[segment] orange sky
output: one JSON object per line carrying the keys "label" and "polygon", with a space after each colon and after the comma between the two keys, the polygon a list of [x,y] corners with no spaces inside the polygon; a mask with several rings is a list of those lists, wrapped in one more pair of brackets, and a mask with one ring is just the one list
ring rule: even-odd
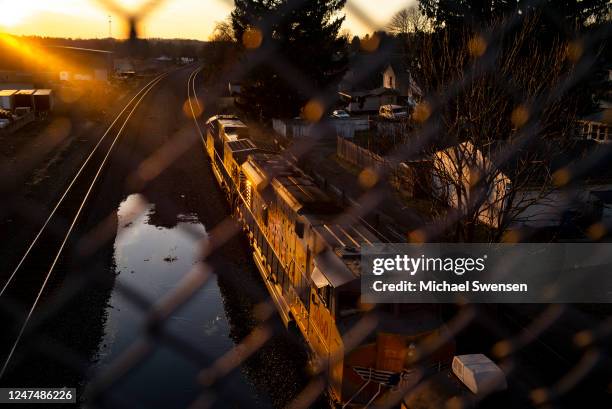
{"label": "orange sky", "polygon": [[[105,8],[103,3],[111,0],[0,0],[0,31],[16,34],[62,37],[98,38],[108,37],[108,15],[112,14],[112,31],[114,37],[125,36],[125,29],[119,16]],[[165,0],[150,14],[141,26],[142,35],[146,37],[207,39],[216,21],[222,20],[230,13],[233,6],[233,0]],[[415,0],[349,0],[354,5],[359,7],[377,26],[383,26],[396,11],[407,5],[415,4]],[[349,9],[347,13],[347,21],[344,27],[353,33],[361,35],[372,30],[360,21]],[[129,10],[137,9],[146,0],[115,0],[116,3]]]}

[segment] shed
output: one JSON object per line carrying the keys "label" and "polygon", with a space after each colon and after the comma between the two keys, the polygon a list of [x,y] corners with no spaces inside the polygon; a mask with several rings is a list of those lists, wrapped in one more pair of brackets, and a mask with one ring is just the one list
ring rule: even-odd
{"label": "shed", "polygon": [[3,109],[12,111],[15,107],[15,94],[19,91],[15,90],[0,90],[0,108]]}
{"label": "shed", "polygon": [[34,94],[34,101],[35,107],[37,112],[48,112],[53,110],[54,102],[53,94],[53,90],[49,89],[38,89]]}
{"label": "shed", "polygon": [[28,90],[23,90],[17,91],[14,96],[15,98],[15,108],[29,108],[33,111],[35,106],[34,99],[34,94],[36,91],[32,89]]}

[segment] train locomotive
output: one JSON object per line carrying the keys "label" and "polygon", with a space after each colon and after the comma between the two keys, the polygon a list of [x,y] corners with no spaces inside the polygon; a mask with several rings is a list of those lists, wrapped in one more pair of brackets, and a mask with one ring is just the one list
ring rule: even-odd
{"label": "train locomotive", "polygon": [[[409,365],[417,345],[425,339],[438,339],[444,330],[438,307],[429,305],[389,304],[374,306],[362,303],[360,299],[360,250],[362,246],[382,241],[375,229],[363,220],[352,220],[348,223],[338,223],[342,208],[315,184],[313,180],[280,153],[259,149],[249,136],[249,128],[238,118],[231,115],[217,115],[206,121],[205,149],[215,176],[249,239],[255,263],[285,326],[298,329],[311,351],[313,369],[326,376],[329,399],[339,407],[364,407],[385,399],[392,399],[402,384],[416,383],[425,371],[440,371],[449,366],[454,352],[452,345],[448,344],[430,354],[417,371]],[[373,329],[355,345],[350,331],[374,311],[376,318]]]}

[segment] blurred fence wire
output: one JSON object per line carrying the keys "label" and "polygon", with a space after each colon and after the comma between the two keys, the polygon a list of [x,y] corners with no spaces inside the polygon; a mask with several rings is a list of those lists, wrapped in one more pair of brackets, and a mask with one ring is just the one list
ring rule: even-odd
{"label": "blurred fence wire", "polygon": [[[178,285],[159,299],[150,299],[138,288],[120,281],[115,282],[115,290],[128,300],[146,323],[137,340],[100,373],[91,373],[86,359],[50,338],[28,338],[75,298],[84,287],[101,284],[105,281],[95,274],[82,274],[51,295],[44,308],[35,311],[23,334],[24,348],[43,354],[87,377],[86,405],[90,407],[134,408],[144,406],[116,386],[150,359],[158,345],[163,345],[189,360],[200,369],[196,382],[201,386],[201,396],[191,404],[190,408],[229,407],[251,408],[254,404],[234,391],[228,375],[239,368],[275,335],[294,339],[295,335],[276,325],[274,303],[269,299],[256,306],[258,325],[229,351],[221,356],[212,356],[204,347],[184,339],[165,324],[168,318],[191,300],[209,281],[215,270],[214,256],[224,244],[242,233],[240,225],[230,216],[213,228],[204,240],[197,232],[181,227],[199,246],[202,260],[187,271]],[[604,400],[610,402],[612,387],[610,351],[612,332],[612,318],[589,315],[581,305],[551,305],[534,308],[530,316],[522,316],[511,306],[502,307],[502,312],[491,306],[457,305],[455,314],[446,320],[447,330],[443,336],[418,343],[411,367],[418,371],[427,357],[458,337],[475,338],[485,333],[498,340],[489,351],[478,351],[493,357],[518,386],[513,390],[528,407],[564,407],[564,399],[576,393],[594,393],[583,400],[598,399],[588,407],[605,407]],[[448,102],[467,90],[474,81],[498,70],[501,39],[509,32],[516,29],[520,16],[515,15],[475,35],[472,42],[477,48],[473,59],[465,64],[460,80],[442,85],[442,92],[423,95],[415,109],[419,123],[412,132],[410,141],[394,145],[381,159],[390,164],[398,164],[415,157],[433,141],[439,141],[444,130],[440,122]],[[510,163],[520,150],[539,135],[542,126],[541,115],[550,103],[592,72],[599,50],[592,47],[610,35],[610,24],[575,40],[572,45],[581,49],[574,54],[571,68],[534,99],[523,102],[518,94],[516,103],[526,109],[513,136],[515,142],[497,152],[499,163]],[[223,83],[243,77],[260,64],[266,64],[298,91],[321,106],[321,111],[326,112],[334,106],[336,93],[327,89],[318,89],[309,83],[308,76],[277,50],[262,46],[249,51],[249,58],[236,64],[218,80]],[[366,219],[381,207],[392,165],[367,170],[378,183],[368,183],[361,193],[349,199],[343,223]],[[172,139],[167,144],[144,160],[138,173],[125,178],[140,190],[192,146]],[[132,11],[112,0],[98,0],[108,11],[121,16],[127,24],[131,41],[139,39],[139,25],[155,10],[171,0],[148,1]],[[375,308],[363,314],[344,335],[344,353],[348,353],[377,331],[386,316]],[[404,240],[435,241],[444,239],[444,233],[464,214],[449,212],[445,217],[415,226],[411,232],[404,232]],[[289,400],[289,408],[309,408],[318,405],[326,389],[327,375],[323,370],[313,373],[301,391]],[[571,189],[572,179],[601,165],[602,148],[591,151],[579,162],[560,167],[555,174],[564,176],[558,189]],[[329,130],[317,118],[311,125],[315,136],[287,145],[282,154],[294,162],[306,158]],[[383,47],[374,47],[367,62],[357,59],[348,67],[358,73],[354,81],[378,74],[379,62],[387,60],[393,52]],[[395,407],[403,402],[420,405],[409,397],[419,395],[427,386],[439,381],[438,377],[426,375],[413,385],[400,385],[396,400],[387,401],[375,407]],[[381,29],[375,21],[390,20],[394,15],[372,16],[356,2],[348,1],[345,12],[371,32]],[[83,233],[80,250],[90,256],[114,241],[101,230]],[[459,408],[477,406],[487,395],[477,396],[466,393],[443,402],[430,401],[431,407]],[[255,293],[258,285],[243,277],[230,277],[232,284],[246,293]],[[20,318],[28,307],[4,299],[0,299],[1,308]],[[525,362],[522,352],[535,346],[543,351],[540,362]],[[551,361],[563,362],[566,372],[539,377]],[[268,27],[282,18],[283,13],[269,15],[257,26],[264,37]],[[602,238],[612,226],[603,222],[594,222],[589,231]],[[570,322],[565,339],[556,338],[547,331]],[[472,207],[481,205],[487,192],[479,191],[480,196],[470,198]],[[195,85],[188,96],[191,104],[200,104]],[[304,1],[292,0],[285,3],[287,9],[299,9]],[[505,87],[512,88],[514,84],[506,78],[498,77]],[[538,232],[530,231],[512,241],[521,241]],[[218,96],[213,89],[206,98],[213,101]],[[355,176],[354,185],[363,187],[364,183]],[[58,228],[71,220],[52,222]],[[203,108],[191,106],[192,112],[202,113]],[[196,123],[203,127],[203,118],[196,116]],[[171,209],[176,205],[169,201],[164,208]],[[9,334],[21,337],[16,323],[17,330]],[[594,385],[596,393],[584,385]],[[135,218],[146,210],[142,207]],[[388,241],[400,241],[396,236]],[[332,362],[340,357],[330,356]]]}

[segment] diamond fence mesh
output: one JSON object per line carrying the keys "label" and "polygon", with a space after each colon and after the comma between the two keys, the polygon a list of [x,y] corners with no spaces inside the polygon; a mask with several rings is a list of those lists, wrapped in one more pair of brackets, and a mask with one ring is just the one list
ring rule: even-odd
{"label": "diamond fence mesh", "polygon": [[[564,115],[560,97],[591,74],[602,52],[599,44],[611,34],[609,23],[564,45],[554,45],[567,51],[563,57],[535,49],[549,58],[564,58],[558,61],[527,59],[521,72],[508,71],[507,37],[516,34],[529,16],[514,14],[484,28],[465,35],[464,50],[447,49],[448,43],[430,44],[421,56],[443,59],[451,73],[427,72],[424,60],[419,72],[430,75],[409,119],[399,121],[399,136],[367,143],[388,143],[383,151],[371,152],[379,157],[349,182],[360,187],[354,197],[349,189],[335,189],[344,210],[335,220],[345,227],[365,223],[382,242],[432,242],[449,240],[449,231],[461,222],[460,238],[477,240],[471,228],[482,215],[501,169],[512,169],[530,183],[538,176],[548,183],[527,201],[515,206],[518,213],[554,190],[561,196],[574,194],[575,182],[588,173],[609,167],[610,145],[598,145],[585,152],[579,161],[567,161],[546,175],[537,158],[521,156],[548,133],[552,115]],[[79,308],[73,304],[84,289],[108,286],[107,279],[96,273],[95,262],[116,239],[107,225],[117,223],[111,214],[90,231],[78,230],[78,214],[56,215],[47,225],[75,249],[63,256],[68,264],[82,273],[66,277],[66,283],[47,294],[45,284],[56,268],[63,267],[59,252],[52,265],[40,265],[41,273],[48,273],[34,304],[24,305],[6,296],[0,298],[3,312],[15,318],[2,332],[11,350],[1,372],[6,375],[29,354],[36,354],[83,375],[87,379],[82,404],[88,407],[147,407],[120,385],[147,363],[161,346],[196,366],[200,395],[188,407],[255,407],[259,405],[235,389],[231,374],[241,370],[259,349],[276,337],[287,338],[290,345],[309,350],[301,335],[278,324],[274,300],[262,292],[256,276],[225,275],[220,249],[244,235],[243,223],[249,223],[249,214],[235,212],[213,226],[205,237],[196,229],[178,226],[198,247],[201,256],[175,287],[157,299],[149,298],[139,286],[116,280],[113,287],[145,323],[134,341],[107,368],[92,371],[88,359],[39,331],[65,308]],[[445,331],[411,344],[404,366],[412,374],[409,380],[377,381],[374,391],[357,404],[344,395],[342,403],[363,407],[573,407],[581,399],[588,407],[609,407],[612,382],[609,351],[612,321],[605,305],[454,305],[443,313]],[[260,45],[245,51],[245,57],[215,79],[223,85],[246,77],[251,70],[265,64],[304,97],[316,113],[308,118],[309,138],[278,138],[282,156],[290,163],[299,163],[329,193],[334,191],[309,161],[321,141],[329,137],[330,126],[321,114],[334,108],[338,97],[335,89],[318,89],[304,72],[266,40],[273,25],[305,3],[299,0],[284,2],[281,9],[256,22]],[[167,321],[204,289],[214,275],[222,275],[229,286],[260,300],[253,308],[257,323],[228,351],[218,356],[174,331]],[[445,154],[428,156],[429,163],[460,156],[463,168],[453,172],[470,179],[453,185],[467,200],[459,207],[437,206],[428,220],[417,219],[414,207],[401,210],[410,224],[407,232],[384,220],[386,192],[393,188],[398,166],[414,161],[432,149]],[[327,402],[331,368],[351,352],[386,329],[389,322],[412,314],[380,306],[364,309],[343,333],[341,353],[312,358],[316,363],[300,387],[290,391],[281,406],[293,408],[317,407]],[[499,402],[493,389],[477,395],[464,392],[448,397],[441,386],[454,383],[446,361],[433,370],[427,366],[430,358],[451,345],[461,350],[488,354],[503,368],[512,388]],[[187,138],[173,138],[141,160],[126,179],[134,191],[140,191],[195,145]],[[448,110],[449,103],[472,103],[491,116],[481,92],[494,99],[493,85],[513,95],[514,105],[507,108],[508,117],[482,121],[469,117],[452,118]],[[352,84],[380,71],[380,65],[395,53],[375,36],[361,47],[367,47],[367,58],[352,59],[347,68],[355,73]],[[193,115],[195,128],[205,145],[207,131],[197,78],[202,66],[195,66],[188,84],[188,111]],[[151,1],[132,14],[110,0],[99,3],[127,20],[131,42],[139,40],[138,24],[165,1]],[[511,214],[498,221],[497,236],[486,239],[514,242],[537,240],[549,233],[537,228],[508,230]],[[372,32],[381,29],[376,21],[390,20],[392,16],[372,16],[355,2],[346,3],[346,12]],[[584,237],[594,241],[606,239],[610,223],[595,220],[583,226]],[[477,134],[497,166],[490,166],[461,143]],[[511,123],[511,141],[500,145],[494,141],[499,120]],[[160,195],[163,211],[173,214],[180,212],[178,205]],[[42,158],[27,158],[16,173],[26,174]],[[211,87],[203,100],[207,103],[222,97],[220,87]],[[3,180],[2,189],[9,195],[20,188],[15,180]],[[126,224],[142,216],[148,209],[140,202]],[[552,72],[533,85],[528,78],[538,70]],[[9,202],[6,213],[35,211]],[[555,22],[557,16],[545,8],[537,10]],[[573,212],[576,204],[568,199],[566,211]],[[447,172],[436,174],[440,180],[453,177]],[[41,294],[46,301],[38,308]],[[474,129],[483,123],[488,129]],[[558,73],[556,65],[566,67]]]}

